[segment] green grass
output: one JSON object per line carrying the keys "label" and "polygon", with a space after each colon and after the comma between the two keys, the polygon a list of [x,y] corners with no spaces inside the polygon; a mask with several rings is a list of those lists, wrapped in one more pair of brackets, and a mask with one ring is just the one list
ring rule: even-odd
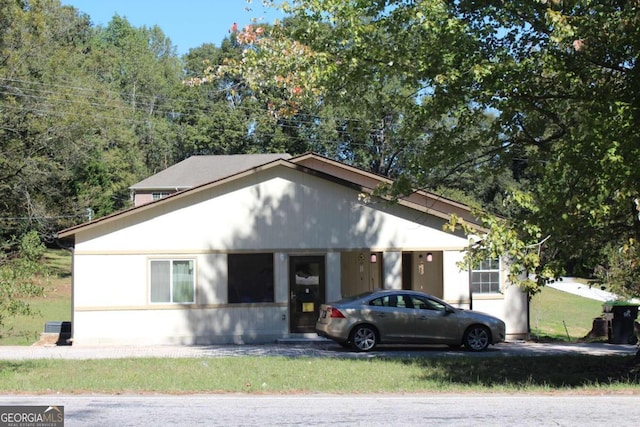
{"label": "green grass", "polygon": [[16,361],[0,361],[0,393],[82,393],[86,392],[115,394],[124,393],[164,393],[168,394],[238,392],[245,393],[404,393],[427,392],[541,392],[559,391],[612,393],[621,392],[640,393],[637,376],[628,366],[631,357],[559,356],[540,357],[462,358],[388,359],[359,359],[259,357],[183,359],[44,360]]}
{"label": "green grass", "polygon": [[50,274],[48,278],[42,278],[42,284],[45,289],[44,296],[30,299],[29,304],[34,312],[34,316],[21,316],[5,320],[5,324],[0,327],[0,345],[31,345],[39,340],[40,335],[44,330],[44,326],[47,321],[66,321],[71,320],[71,256],[68,251],[58,250],[47,250],[43,260],[49,267]]}
{"label": "green grass", "polygon": [[593,319],[600,316],[603,311],[601,302],[557,290],[546,286],[541,292],[532,298],[530,306],[530,322],[532,339],[553,339],[567,341],[576,341],[585,338],[592,327]]}

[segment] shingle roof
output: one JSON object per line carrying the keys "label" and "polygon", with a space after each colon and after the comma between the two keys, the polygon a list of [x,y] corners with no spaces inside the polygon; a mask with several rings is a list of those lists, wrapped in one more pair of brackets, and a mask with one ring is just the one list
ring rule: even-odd
{"label": "shingle roof", "polygon": [[279,159],[290,159],[291,155],[284,153],[274,154],[249,154],[227,155],[213,155],[193,156],[143,180],[131,186],[130,189],[137,190],[186,189],[227,177]]}

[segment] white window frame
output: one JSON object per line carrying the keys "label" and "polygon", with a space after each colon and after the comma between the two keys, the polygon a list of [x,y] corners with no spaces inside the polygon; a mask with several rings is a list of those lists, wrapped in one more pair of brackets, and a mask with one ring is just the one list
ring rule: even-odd
{"label": "white window frame", "polygon": [[[472,293],[477,295],[498,294],[501,292],[501,260],[500,258],[494,259],[482,261],[479,266],[471,270],[471,278],[470,276]],[[490,278],[495,274],[497,276],[497,280],[491,280],[487,281],[483,280],[483,275],[487,275],[488,274]],[[480,290],[476,290],[476,284],[480,286]],[[476,280],[476,276],[480,276],[478,280]],[[488,286],[487,291],[483,288]],[[498,265],[493,268],[495,263]]]}
{"label": "white window frame", "polygon": [[[196,260],[192,258],[155,258],[148,260],[148,299],[150,304],[194,304],[196,299],[196,275],[197,269]],[[187,262],[191,263],[191,293],[192,297],[191,301],[174,301],[175,297],[174,290],[174,268],[176,262]],[[165,262],[169,264],[168,280],[169,282],[169,301],[153,301],[153,297],[152,284],[153,276],[152,264],[155,262]]]}
{"label": "white window frame", "polygon": [[168,192],[153,192],[152,195],[152,201],[154,201],[159,200],[168,196],[169,196],[170,193]]}

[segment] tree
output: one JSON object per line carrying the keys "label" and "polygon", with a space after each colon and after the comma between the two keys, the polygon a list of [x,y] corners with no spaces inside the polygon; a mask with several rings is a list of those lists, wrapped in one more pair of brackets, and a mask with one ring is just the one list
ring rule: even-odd
{"label": "tree", "polygon": [[640,265],[638,265],[640,258],[640,243],[631,237],[627,242],[612,242],[606,247],[604,252],[607,256],[607,263],[606,267],[596,268],[596,275],[601,282],[608,285],[607,290],[623,298],[632,298],[640,295]]}
{"label": "tree", "polygon": [[2,88],[0,95],[0,179],[2,190],[2,219],[0,223],[0,239],[18,244],[19,240],[11,237],[20,236],[30,229],[37,229],[50,237],[57,227],[56,217],[76,215],[69,203],[67,184],[82,149],[77,142],[83,122],[78,113],[85,102],[89,105],[91,96],[88,92],[75,94],[75,84],[83,85],[82,76],[77,74],[80,58],[80,47],[86,38],[89,26],[88,17],[77,14],[72,8],[61,8],[57,2],[43,0],[28,2],[2,2],[2,15],[10,17],[2,26],[0,37],[0,84]]}
{"label": "tree", "polygon": [[[292,154],[312,150],[365,168],[380,174],[392,176],[397,173],[402,151],[413,149],[407,112],[415,105],[411,98],[411,88],[406,86],[401,79],[383,76],[379,79],[361,81],[357,92],[353,93],[349,87],[347,96],[331,96],[331,91],[311,86],[306,79],[313,78],[313,74],[304,72],[305,54],[310,54],[301,43],[262,43],[276,39],[261,37],[265,34],[280,31],[280,26],[248,26],[230,36],[236,48],[236,55],[222,57],[216,62],[209,63],[204,79],[194,78],[193,83],[207,82],[221,90],[228,89],[232,94],[243,93],[251,99],[252,103],[268,113],[255,122],[259,126],[251,137],[265,147],[283,146]],[[282,23],[288,33],[303,35],[307,34],[305,19],[289,18]],[[301,62],[287,63],[273,56],[267,61],[259,61],[264,49],[275,55],[281,50],[292,54],[283,58],[299,58]],[[321,24],[312,36],[317,40],[330,40],[332,27]]]}
{"label": "tree", "polygon": [[[522,273],[535,274],[539,281],[524,283],[532,293],[548,279],[565,272],[589,275],[605,255],[602,250],[608,243],[640,238],[637,216],[631,214],[640,183],[640,145],[637,122],[640,114],[640,80],[637,63],[640,46],[640,16],[636,2],[552,1],[518,1],[470,0],[437,2],[391,0],[375,2],[324,0],[302,0],[284,7],[305,31],[288,31],[285,24],[263,34],[249,27],[240,38],[248,43],[241,63],[233,64],[257,91],[263,81],[275,81],[289,98],[281,104],[323,102],[328,98],[361,100],[369,87],[361,82],[382,82],[396,79],[414,92],[411,121],[430,125],[423,132],[421,149],[406,159],[400,182],[410,182],[413,188],[436,188],[431,170],[448,170],[454,173],[485,169],[490,164],[499,171],[511,171],[525,189],[501,196],[511,208],[500,212],[508,220],[486,225],[497,232],[484,234],[483,244],[490,249],[504,248],[505,239],[510,240],[511,256]],[[397,94],[393,102],[401,104],[405,95]]]}
{"label": "tree", "polygon": [[33,315],[34,313],[26,299],[32,297],[43,295],[42,281],[46,280],[46,269],[40,262],[44,251],[44,246],[41,242],[37,232],[33,231],[24,235],[18,243],[18,249],[17,253],[0,252],[0,329],[4,326],[4,319],[21,315]]}
{"label": "tree", "polygon": [[89,48],[90,52],[89,62],[93,68],[92,72],[112,91],[119,96],[122,102],[128,107],[126,113],[129,127],[134,134],[142,159],[148,171],[154,173],[176,163],[176,151],[175,142],[177,129],[171,120],[175,112],[174,97],[183,79],[182,65],[171,42],[158,26],[135,28],[125,18],[115,15],[106,27],[95,27]]}

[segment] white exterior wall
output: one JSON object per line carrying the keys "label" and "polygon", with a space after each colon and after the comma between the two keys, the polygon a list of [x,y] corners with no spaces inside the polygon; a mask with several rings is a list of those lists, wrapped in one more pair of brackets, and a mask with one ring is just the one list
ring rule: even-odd
{"label": "white exterior wall", "polygon": [[[78,230],[76,234],[74,269],[74,345],[119,343],[144,344],[183,343],[266,342],[289,335],[288,255],[324,254],[326,261],[326,300],[331,301],[340,298],[340,251],[373,248],[384,253],[385,287],[401,288],[402,252],[432,248],[443,252],[445,300],[464,301],[464,291],[468,286],[468,277],[455,266],[467,239],[441,231],[443,220],[399,205],[390,205],[383,202],[361,203],[356,190],[285,166],[278,166],[223,184],[190,192],[123,215],[117,220]],[[227,304],[227,256],[228,252],[274,252],[274,303],[248,304]],[[178,259],[194,259],[196,263],[196,303],[187,305],[149,303],[148,260],[157,258]]]}
{"label": "white exterior wall", "polygon": [[248,305],[237,307],[156,310],[150,309],[136,309],[112,311],[108,310],[76,311],[74,317],[74,345],[159,345],[174,344],[195,345],[235,343],[240,344],[255,342],[272,342],[276,339],[287,336],[289,323],[286,306],[266,306],[262,304],[254,306]]}
{"label": "white exterior wall", "polygon": [[264,171],[265,181],[259,181],[256,174],[226,185],[196,192],[154,207],[152,213],[133,214],[118,222],[106,223],[94,239],[90,230],[78,233],[76,247],[79,252],[117,252],[132,251],[145,253],[220,250],[253,250],[264,248],[287,250],[386,248],[405,250],[424,247],[426,241],[440,248],[460,248],[466,246],[466,239],[441,231],[443,221],[401,206],[378,202],[367,204],[359,202],[357,191],[317,177],[286,168],[279,168],[280,177],[272,170]]}
{"label": "white exterior wall", "polygon": [[506,334],[508,339],[524,339],[528,338],[528,303],[526,294],[515,285],[509,285],[501,294],[489,295],[480,295],[474,294],[473,301],[473,310],[488,313],[500,318],[506,323]]}
{"label": "white exterior wall", "polygon": [[500,274],[501,282],[500,287],[502,292],[494,294],[473,294],[472,310],[488,313],[500,318],[506,323],[506,333],[507,339],[527,339],[529,335],[529,310],[527,294],[518,287],[507,282],[507,266],[505,260],[501,259]]}

